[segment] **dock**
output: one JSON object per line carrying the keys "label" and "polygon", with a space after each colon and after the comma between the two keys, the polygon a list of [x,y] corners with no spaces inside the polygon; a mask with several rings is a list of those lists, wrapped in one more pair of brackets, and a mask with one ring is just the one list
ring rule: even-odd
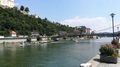
{"label": "dock", "polygon": [[[87,62],[87,63],[91,63],[92,65],[92,67],[120,67],[120,57],[118,57],[117,63],[106,63],[100,62],[100,55],[98,53],[97,55]],[[120,50],[119,49],[119,51],[120,51]]]}

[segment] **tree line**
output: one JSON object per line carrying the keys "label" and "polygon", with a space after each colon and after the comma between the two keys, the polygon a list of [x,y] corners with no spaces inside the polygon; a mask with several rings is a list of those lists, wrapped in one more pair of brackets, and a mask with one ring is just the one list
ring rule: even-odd
{"label": "tree line", "polygon": [[17,32],[17,35],[31,35],[31,32],[36,31],[34,32],[39,32],[40,36],[41,35],[45,34],[49,36],[54,34],[58,34],[62,31],[63,32],[67,32],[64,34],[73,34],[74,28],[72,27],[67,26],[69,25],[63,25],[57,22],[52,22],[47,19],[48,18],[41,19],[40,17],[36,18],[35,17],[34,15],[30,15],[24,14],[20,11],[26,11],[27,13],[29,12],[29,8],[27,6],[24,10],[24,8],[22,5],[20,9],[16,8],[18,7],[10,8],[1,8],[0,6],[0,35],[6,36],[10,36],[10,31],[13,30]]}
{"label": "tree line", "polygon": [[29,8],[27,7],[21,6],[20,9],[22,11],[24,11],[28,13],[29,12]]}
{"label": "tree line", "polygon": [[[39,17],[37,18],[33,15],[29,15],[28,13],[30,12],[29,8],[27,7],[21,6],[19,10],[17,7],[11,8],[4,8],[0,7],[0,35],[6,36],[10,36],[10,31],[15,30],[13,31],[17,32],[17,35],[31,35],[31,32],[39,32],[40,35],[44,35],[45,34],[49,36],[56,34],[61,35],[69,35],[76,34],[80,34],[84,33],[86,28],[85,26],[81,26],[81,28],[80,28],[76,31],[75,32],[75,28],[71,27],[70,26],[61,24],[57,22],[53,22],[47,19],[46,17],[43,19]],[[22,13],[25,12],[27,13],[27,14]],[[23,12],[21,12],[22,10]]]}

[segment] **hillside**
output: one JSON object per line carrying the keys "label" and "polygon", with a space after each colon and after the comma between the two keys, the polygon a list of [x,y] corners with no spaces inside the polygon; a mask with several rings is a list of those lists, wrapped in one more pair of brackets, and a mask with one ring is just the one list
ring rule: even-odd
{"label": "hillside", "polygon": [[30,15],[26,15],[20,12],[20,10],[18,10],[15,8],[5,8],[7,9],[0,8],[0,35],[9,36],[10,36],[10,31],[12,30],[16,31],[18,35],[28,35],[32,34],[30,33],[34,31],[39,32],[40,36],[41,35],[45,34],[49,36],[55,34],[63,34],[61,33],[67,34],[65,33],[69,34],[73,34],[74,29],[71,27],[64,25],[63,25],[59,23],[49,21],[47,18],[41,19],[40,17],[38,18],[33,17],[35,16]]}

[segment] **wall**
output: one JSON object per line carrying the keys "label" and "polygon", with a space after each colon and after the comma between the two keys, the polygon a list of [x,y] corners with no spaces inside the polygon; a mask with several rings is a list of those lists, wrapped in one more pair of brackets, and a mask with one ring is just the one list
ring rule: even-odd
{"label": "wall", "polygon": [[[17,42],[26,41],[26,38],[0,38],[0,43],[7,42]],[[31,41],[36,41],[36,39],[31,39]]]}

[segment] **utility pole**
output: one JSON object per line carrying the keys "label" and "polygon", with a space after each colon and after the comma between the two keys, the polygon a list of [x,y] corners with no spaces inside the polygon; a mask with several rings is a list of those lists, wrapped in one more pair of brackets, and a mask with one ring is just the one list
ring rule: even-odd
{"label": "utility pole", "polygon": [[110,15],[112,18],[112,23],[113,35],[113,41],[114,39],[114,15],[116,14],[112,13]]}
{"label": "utility pole", "polygon": [[119,36],[119,27],[117,27],[118,33],[118,38]]}

